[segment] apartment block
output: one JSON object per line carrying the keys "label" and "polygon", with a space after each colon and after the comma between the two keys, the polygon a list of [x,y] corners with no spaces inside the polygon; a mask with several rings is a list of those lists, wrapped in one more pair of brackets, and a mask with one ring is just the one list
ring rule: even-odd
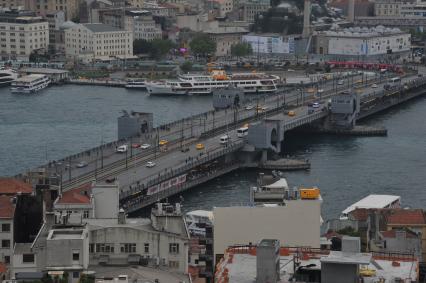
{"label": "apartment block", "polygon": [[28,60],[29,56],[33,50],[43,50],[47,49],[49,41],[49,33],[48,22],[44,20],[40,17],[36,17],[33,12],[25,11],[7,11],[0,14],[0,56],[4,59],[15,59]]}
{"label": "apartment block", "polygon": [[99,24],[79,24],[66,30],[65,33],[65,53],[68,58],[77,58],[82,56],[89,57],[92,59],[96,59],[117,56],[133,56],[133,35],[131,31],[124,30],[108,25],[97,23]]}

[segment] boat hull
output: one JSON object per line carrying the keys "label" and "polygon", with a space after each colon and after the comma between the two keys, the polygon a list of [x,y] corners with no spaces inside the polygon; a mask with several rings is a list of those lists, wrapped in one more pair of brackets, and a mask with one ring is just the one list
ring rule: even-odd
{"label": "boat hull", "polygon": [[47,81],[34,87],[35,88],[28,89],[20,87],[13,87],[10,89],[12,93],[19,94],[31,94],[39,91],[45,88],[50,84],[50,80],[48,81]]}

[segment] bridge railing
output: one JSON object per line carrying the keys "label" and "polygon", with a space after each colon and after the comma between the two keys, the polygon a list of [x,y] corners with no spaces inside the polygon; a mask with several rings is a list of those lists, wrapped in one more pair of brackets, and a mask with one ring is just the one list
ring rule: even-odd
{"label": "bridge railing", "polygon": [[161,183],[175,177],[185,173],[194,168],[198,166],[206,163],[225,155],[238,149],[244,146],[244,141],[238,141],[218,151],[206,153],[201,156],[197,158],[190,159],[187,163],[182,165],[175,168],[166,169],[158,174],[152,175],[144,178],[142,182],[140,180],[130,185],[128,190],[120,192],[120,200],[139,193],[143,190],[150,187]]}

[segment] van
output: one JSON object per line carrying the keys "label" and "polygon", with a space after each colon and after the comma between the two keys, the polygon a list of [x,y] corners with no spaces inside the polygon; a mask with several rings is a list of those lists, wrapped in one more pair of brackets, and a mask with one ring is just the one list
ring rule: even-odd
{"label": "van", "polygon": [[119,153],[123,153],[127,152],[128,148],[128,145],[122,145],[118,147],[117,146],[116,152]]}
{"label": "van", "polygon": [[220,144],[227,144],[229,140],[229,136],[228,135],[224,135],[220,137]]}

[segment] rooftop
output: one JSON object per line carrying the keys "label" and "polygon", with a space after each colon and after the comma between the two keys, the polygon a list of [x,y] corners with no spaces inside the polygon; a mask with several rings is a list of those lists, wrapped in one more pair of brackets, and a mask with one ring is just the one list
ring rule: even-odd
{"label": "rooftop", "polygon": [[342,214],[346,215],[351,212],[357,208],[385,208],[392,205],[394,202],[398,202],[400,200],[400,196],[390,195],[377,195],[373,194],[366,197],[351,205],[344,210],[343,210]]}
{"label": "rooftop", "polygon": [[380,232],[381,235],[386,238],[396,238],[397,234],[397,232],[401,232],[405,234],[405,238],[418,238],[419,236],[415,233],[409,230],[403,230],[399,231],[394,229],[386,231],[384,231]]}
{"label": "rooftop", "polygon": [[124,30],[108,25],[100,23],[84,23],[83,26],[95,33],[107,32],[111,32],[124,31]]}
{"label": "rooftop", "polygon": [[0,197],[0,218],[13,218],[15,210],[15,206],[12,202],[12,200],[10,196],[2,195]]}
{"label": "rooftop", "polygon": [[59,197],[57,202],[55,203],[58,204],[90,204],[90,196],[92,185],[93,184],[89,183],[76,188],[67,191],[62,193],[62,196]]}
{"label": "rooftop", "polygon": [[29,68],[25,68],[21,69],[22,72],[33,73],[50,74],[58,74],[67,73],[70,71],[60,69],[44,68],[39,68],[27,67]]}
{"label": "rooftop", "polygon": [[32,243],[16,243],[15,246],[14,250],[14,254],[18,254],[31,253],[31,249]]}
{"label": "rooftop", "polygon": [[[369,254],[361,254],[357,258],[351,257],[352,260],[356,259],[362,266],[375,271],[374,275],[363,278],[365,282],[377,282],[382,278],[387,282],[394,282],[398,278],[410,279],[413,281],[417,281],[417,272],[418,264],[417,260],[397,255],[390,257],[382,257]],[[237,283],[256,283],[256,255],[255,248],[251,247],[250,249],[233,248],[234,251],[227,250],[224,257],[218,264],[216,268],[216,279],[222,278],[226,273],[230,282]],[[301,255],[299,259],[300,266],[305,266],[304,270],[321,270],[321,262],[326,262],[329,256],[327,251],[321,251],[314,249],[302,249]],[[288,282],[293,277],[294,271],[294,256],[297,250],[296,248],[284,248],[282,247],[280,251],[280,283]],[[343,260],[349,263],[343,256],[341,252],[330,252],[331,257],[327,262]],[[392,266],[396,260],[400,266]],[[294,282],[302,282],[300,281],[291,281]]]}
{"label": "rooftop", "polygon": [[426,224],[426,221],[425,216],[423,210],[419,209],[396,209],[391,212],[391,214],[387,216],[387,224],[390,225],[422,225]]}
{"label": "rooftop", "polygon": [[33,192],[33,189],[31,185],[22,181],[12,178],[0,178],[0,194],[5,194],[14,195],[18,193],[24,193],[29,194]]}
{"label": "rooftop", "polygon": [[227,34],[244,33],[248,33],[250,32],[246,29],[241,27],[220,27],[218,28],[213,30],[209,30],[205,31],[206,33],[213,34]]}

